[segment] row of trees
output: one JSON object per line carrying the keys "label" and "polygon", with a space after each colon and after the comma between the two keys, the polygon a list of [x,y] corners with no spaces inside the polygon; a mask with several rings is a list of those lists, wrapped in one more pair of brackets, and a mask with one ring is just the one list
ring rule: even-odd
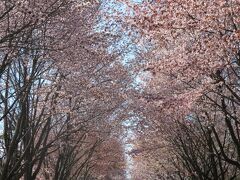
{"label": "row of trees", "polygon": [[[0,176],[1,180],[24,179],[111,179],[114,175],[124,179],[123,170],[125,165],[122,144],[119,137],[122,131],[121,126],[122,122],[129,117],[129,127],[134,128],[134,140],[135,148],[132,152],[135,164],[133,179],[237,179],[240,175],[240,123],[239,116],[240,94],[239,89],[240,71],[240,5],[238,0],[167,0],[127,4],[129,16],[118,14],[114,23],[127,18],[121,27],[127,27],[132,33],[130,38],[137,37],[138,46],[130,45],[133,49],[137,46],[142,53],[138,61],[130,63],[121,61],[120,55],[125,53],[125,45],[118,41],[116,36],[107,32],[111,27],[102,32],[100,30],[104,24],[99,17],[101,4],[97,1],[59,0],[0,0],[0,145]],[[133,84],[133,76],[141,67],[145,67]],[[136,87],[139,82],[143,86]]]}
{"label": "row of trees", "polygon": [[0,166],[0,179],[4,180],[17,179],[53,179],[57,180],[72,179],[95,179],[113,176],[116,169],[119,176],[123,177],[124,158],[122,146],[115,130],[120,116],[119,110],[124,108],[125,96],[125,90],[131,79],[115,54],[107,54],[107,46],[117,38],[105,33],[97,33],[94,29],[98,19],[100,3],[95,1],[55,0],[0,0],[0,125],[1,129]]}
{"label": "row of trees", "polygon": [[129,23],[142,34],[147,41],[151,40],[152,47],[142,56],[147,62],[144,70],[145,86],[143,92],[136,91],[134,108],[139,117],[138,124],[136,128],[135,149],[131,152],[135,156],[136,170],[146,169],[142,176],[136,175],[136,179],[187,179],[236,179],[240,177],[240,121],[239,117],[240,93],[239,89],[240,67],[240,5],[238,0],[197,0],[190,1],[186,0],[169,0],[165,1],[144,2],[140,4],[127,4],[130,9]]}

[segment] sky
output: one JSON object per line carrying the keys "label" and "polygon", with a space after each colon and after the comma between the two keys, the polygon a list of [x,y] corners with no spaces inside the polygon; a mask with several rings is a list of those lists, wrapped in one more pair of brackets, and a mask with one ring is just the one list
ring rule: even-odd
{"label": "sky", "polygon": [[[108,18],[104,19],[104,18],[99,21],[98,27],[97,25],[96,30],[98,31],[102,31],[108,29],[112,34],[120,36],[115,44],[112,44],[109,48],[109,53],[117,51],[116,52],[120,51],[124,53],[120,56],[120,60],[125,67],[129,70],[129,74],[131,70],[131,63],[134,63],[134,60],[136,60],[137,52],[139,49],[138,45],[133,42],[133,38],[130,36],[129,32],[122,27],[121,21],[117,22],[114,18]],[[133,150],[134,146],[128,141],[134,137],[134,133],[129,126],[133,123],[130,119],[126,119],[126,121],[122,125],[126,127],[125,130],[125,134],[122,136],[124,137],[122,141],[123,143],[125,155],[126,163],[125,175],[127,180],[131,180],[131,171],[134,165],[134,162],[129,152]],[[110,17],[113,15],[114,16],[119,14],[116,13],[120,13],[123,18],[125,14],[126,16],[126,11],[127,7],[126,5],[115,0],[111,0],[103,2],[101,10],[104,12],[103,13]],[[135,87],[136,89],[140,89],[141,85],[141,81],[139,77],[134,75],[133,76],[133,83],[130,87]],[[133,1],[136,2],[142,2],[140,1]]]}

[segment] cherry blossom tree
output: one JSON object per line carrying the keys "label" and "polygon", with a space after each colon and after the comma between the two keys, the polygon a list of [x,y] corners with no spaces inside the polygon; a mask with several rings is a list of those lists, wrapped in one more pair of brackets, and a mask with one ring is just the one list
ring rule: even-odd
{"label": "cherry blossom tree", "polygon": [[[117,123],[110,123],[120,117],[119,109],[124,109],[125,95],[125,89],[131,79],[119,60],[117,55],[110,55],[106,49],[115,38],[104,33],[93,32],[98,16],[99,2],[84,2],[59,0],[47,1],[42,0],[30,1],[26,0],[0,1],[0,20],[1,25],[0,32],[0,51],[1,55],[0,62],[0,80],[1,84],[0,91],[0,115],[2,125],[1,146],[1,160],[0,175],[1,179],[34,179],[38,178],[51,179],[87,179],[96,177],[96,166],[99,162],[97,155],[109,142],[113,141],[114,129],[118,128]],[[112,157],[121,157],[121,146],[116,146],[115,154],[109,153],[110,158],[105,158],[106,168],[113,166],[110,162]]]}
{"label": "cherry blossom tree", "polygon": [[[139,125],[146,124],[147,129],[154,129],[169,143],[172,150],[176,155],[172,161],[180,174],[180,178],[184,178],[188,176],[192,178],[207,179],[232,179],[239,176],[239,155],[238,151],[239,147],[239,121],[238,116],[239,110],[239,86],[238,82],[239,74],[239,12],[240,5],[238,1],[196,1],[172,0],[168,1],[159,1],[136,3],[127,3],[134,15],[129,16],[128,21],[130,25],[136,28],[143,36],[144,40],[149,40],[153,47],[145,54],[145,58],[148,62],[143,70],[151,74],[145,86],[144,91],[140,92],[135,96],[139,106],[135,105],[137,114],[141,114],[142,120]],[[148,138],[148,130],[146,130],[146,139],[151,142],[152,138]],[[147,145],[144,149],[148,149]]]}

